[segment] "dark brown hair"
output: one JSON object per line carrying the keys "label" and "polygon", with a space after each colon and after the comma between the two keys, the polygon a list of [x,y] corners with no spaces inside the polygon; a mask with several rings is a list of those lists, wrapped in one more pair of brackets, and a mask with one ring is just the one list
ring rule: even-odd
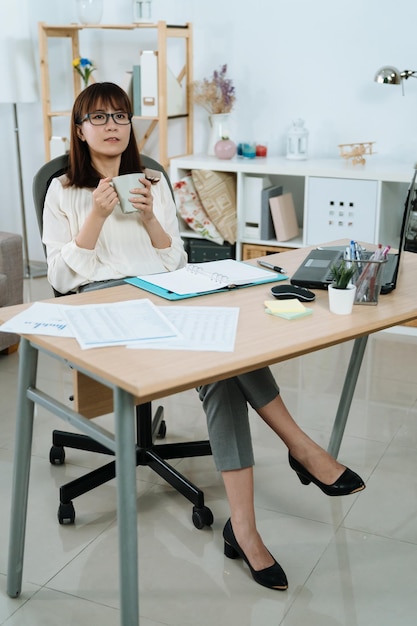
{"label": "dark brown hair", "polygon": [[[124,111],[132,115],[132,107],[128,96],[125,91],[115,84],[110,82],[92,83],[80,93],[74,103],[71,115],[71,134],[69,164],[67,173],[69,186],[86,187],[96,187],[102,175],[92,166],[88,144],[77,136],[77,128],[86,114],[103,107],[109,107],[116,111]],[[132,124],[128,146],[121,156],[119,175],[144,171],[143,170]]]}

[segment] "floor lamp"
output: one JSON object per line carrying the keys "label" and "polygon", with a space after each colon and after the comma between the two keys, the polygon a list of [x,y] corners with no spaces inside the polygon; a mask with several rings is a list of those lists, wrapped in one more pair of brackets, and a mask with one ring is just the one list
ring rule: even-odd
{"label": "floor lamp", "polygon": [[37,75],[34,56],[30,36],[28,6],[27,0],[19,0],[19,2],[9,3],[2,13],[1,19],[0,56],[8,61],[2,69],[0,96],[0,102],[11,104],[13,108],[14,126],[18,175],[19,197],[23,245],[24,267],[25,277],[46,276],[46,263],[29,261],[28,243],[23,178],[21,152],[21,146],[19,132],[18,105],[38,101]]}

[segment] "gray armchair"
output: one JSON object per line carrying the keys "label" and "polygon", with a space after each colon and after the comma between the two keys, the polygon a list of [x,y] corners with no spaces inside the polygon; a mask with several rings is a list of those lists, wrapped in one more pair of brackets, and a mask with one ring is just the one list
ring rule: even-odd
{"label": "gray armchair", "polygon": [[[22,237],[19,235],[0,231],[0,307],[23,303],[23,266]],[[17,350],[19,342],[19,336],[15,334],[0,332],[0,353],[10,353]]]}

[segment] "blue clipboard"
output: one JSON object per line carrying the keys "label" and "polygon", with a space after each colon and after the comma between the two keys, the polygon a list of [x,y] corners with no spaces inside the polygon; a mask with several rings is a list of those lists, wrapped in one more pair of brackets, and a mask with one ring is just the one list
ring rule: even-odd
{"label": "blue clipboard", "polygon": [[174,301],[210,294],[231,291],[237,289],[249,287],[267,283],[276,282],[286,280],[289,276],[273,274],[271,278],[263,279],[262,280],[232,287],[220,288],[214,291],[210,291],[194,293],[178,294],[153,284],[140,278],[134,277],[125,279],[125,282],[163,298],[167,300]]}

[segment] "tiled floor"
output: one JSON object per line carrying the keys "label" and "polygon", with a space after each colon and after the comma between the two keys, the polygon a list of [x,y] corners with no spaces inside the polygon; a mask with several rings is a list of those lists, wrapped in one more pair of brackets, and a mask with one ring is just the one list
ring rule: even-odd
{"label": "tiled floor", "polygon": [[[287,464],[285,448],[255,416],[251,416],[256,455],[256,503],[258,522],[265,542],[287,572],[290,586],[288,592],[275,592],[254,584],[244,563],[224,558],[221,531],[228,514],[223,485],[210,457],[177,461],[183,472],[205,489],[206,501],[216,518],[211,529],[197,530],[191,522],[191,505],[145,468],[139,468],[137,493],[140,560],[140,625],[207,626],[214,624],[233,626],[415,626],[417,617],[417,430],[416,337],[382,332],[370,339],[339,458],[366,478],[367,490],[355,496],[329,499],[313,486],[303,487]],[[60,626],[96,624],[114,626],[119,623],[118,562],[114,483],[110,483],[76,500],[76,523],[72,526],[59,526],[56,516],[59,484],[104,461],[96,455],[68,450],[66,465],[52,468],[48,460],[52,428],[63,425],[41,408],[36,413],[22,597],[13,601],[6,594],[7,544],[9,521],[18,355],[0,356],[0,534],[3,539],[0,551],[0,624],[11,626]],[[287,403],[303,427],[318,441],[326,446],[351,345],[345,344],[273,367]],[[169,438],[205,438],[205,423],[196,393],[192,391],[165,400]],[[40,361],[41,385],[68,400],[71,379],[69,371],[44,356]],[[26,283],[26,297],[33,300],[51,296],[45,279],[35,279]]]}

